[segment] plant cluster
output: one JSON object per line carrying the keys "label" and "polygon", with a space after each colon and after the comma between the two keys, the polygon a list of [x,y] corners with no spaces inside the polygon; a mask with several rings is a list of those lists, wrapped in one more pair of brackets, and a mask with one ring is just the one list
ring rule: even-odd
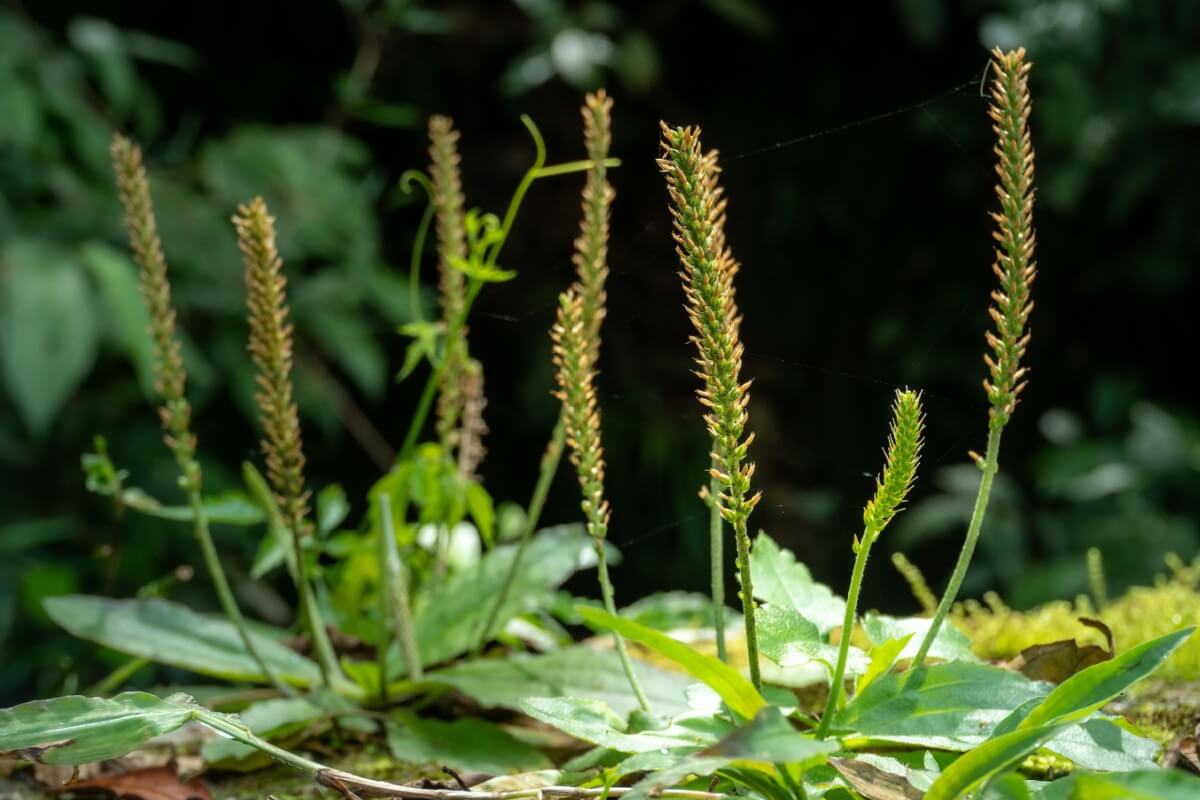
{"label": "plant cluster", "polygon": [[[0,752],[55,765],[113,758],[193,720],[225,736],[203,746],[208,763],[222,765],[265,754],[342,793],[438,800],[617,797],[705,800],[736,794],[771,800],[871,797],[981,798],[1188,797],[1197,782],[1154,765],[1158,745],[1103,708],[1178,652],[1195,629],[1179,622],[1136,644],[1098,651],[1052,683],[976,658],[951,613],[980,535],[999,461],[1001,433],[1011,421],[1023,386],[1033,277],[1033,160],[1026,53],[993,52],[991,117],[997,140],[996,277],[987,346],[988,437],[972,516],[950,584],[936,602],[914,566],[900,561],[932,616],[899,618],[857,610],[870,550],[902,509],[917,478],[926,421],[920,391],[896,391],[884,463],[853,541],[854,569],[845,600],[823,585],[764,532],[751,538],[748,521],[756,505],[748,392],[734,282],[740,268],[728,244],[716,152],[703,150],[699,128],[663,125],[660,169],[665,176],[687,315],[693,324],[700,403],[711,449],[706,501],[712,514],[713,594],[707,599],[661,597],[618,611],[609,575],[610,512],[597,385],[608,259],[611,101],[602,92],[588,97],[582,112],[588,159],[547,166],[543,139],[527,118],[537,154],[502,216],[466,208],[458,171],[457,134],[447,118],[430,121],[431,171],[406,177],[430,195],[412,263],[411,286],[417,287],[425,234],[436,222],[441,318],[427,322],[416,308],[404,377],[426,367],[425,385],[395,463],[370,490],[368,510],[358,527],[344,528],[346,497],[324,488],[310,504],[292,377],[292,333],[274,220],[261,198],[241,206],[233,222],[245,262],[251,357],[257,370],[267,478],[244,468],[251,504],[237,506],[203,495],[190,434],[166,267],[136,146],[118,137],[113,152],[151,322],[168,436],[190,504],[173,510],[128,484],[102,450],[86,459],[90,487],[133,510],[192,522],[226,618],[201,615],[161,597],[122,601],[80,596],[52,597],[45,610],[57,623],[81,637],[134,658],[102,687],[110,691],[147,660],[270,689],[268,698],[233,706],[168,692],[59,697],[0,711]],[[560,411],[526,515],[501,536],[493,503],[475,475],[482,446],[482,369],[470,356],[467,322],[473,303],[487,285],[517,277],[498,262],[524,196],[536,179],[585,171],[575,282],[561,294],[551,334]],[[524,773],[517,789],[503,778],[459,789],[404,786],[340,770],[279,743],[299,726],[336,722],[342,736],[385,736],[396,759],[438,760],[453,769]],[[267,527],[256,574],[283,567],[294,583],[304,646],[287,647],[286,632],[243,619],[206,526],[217,519]],[[440,719],[433,711],[448,691],[482,708],[519,712],[588,746],[557,769],[524,737],[483,718]],[[577,477],[584,525],[537,531],[538,517],[562,455],[567,449]],[[735,542],[743,624],[725,629],[720,555],[727,524]],[[668,633],[697,608],[714,623],[716,657]],[[555,592],[571,573],[596,566],[602,606]],[[580,623],[614,638],[612,651],[574,643],[564,626]],[[815,704],[792,691],[815,681],[829,688]],[[673,666],[663,670],[634,659],[634,646]],[[731,654],[744,641],[745,674]],[[431,414],[436,441],[421,442]]]}

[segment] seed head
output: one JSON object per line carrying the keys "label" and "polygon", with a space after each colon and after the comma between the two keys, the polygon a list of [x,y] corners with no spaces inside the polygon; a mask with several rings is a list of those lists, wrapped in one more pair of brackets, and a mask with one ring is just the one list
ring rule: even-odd
{"label": "seed head", "polygon": [[608,156],[611,143],[611,99],[602,89],[586,96],[581,112],[583,117],[585,142],[588,158],[593,162],[587,173],[586,181],[582,194],[582,215],[579,235],[574,242],[575,252],[572,259],[577,271],[577,290],[583,300],[583,315],[589,341],[598,349],[600,328],[605,313],[606,297],[605,285],[609,270],[607,262],[610,208],[616,193],[607,180],[607,168],[604,163]]}
{"label": "seed head", "polygon": [[261,444],[266,460],[268,476],[285,519],[297,536],[306,536],[311,527],[307,519],[309,492],[305,489],[304,472],[305,464],[297,406],[293,399],[293,388],[290,376],[293,358],[293,327],[289,321],[282,261],[277,251],[273,219],[261,197],[239,207],[233,219],[244,261],[250,334],[249,349],[257,371],[259,418],[263,433]]}
{"label": "seed head", "polygon": [[1025,62],[1024,48],[1005,53],[998,48],[993,51],[992,101],[989,112],[997,139],[994,151],[998,158],[996,191],[1000,210],[991,214],[997,228],[993,235],[997,243],[993,269],[1001,285],[990,294],[994,304],[988,310],[997,328],[985,334],[992,353],[984,357],[990,374],[983,384],[991,406],[989,413],[990,426],[997,430],[1006,426],[1026,384],[1027,369],[1020,365],[1030,338],[1027,323],[1033,307],[1029,292],[1037,274],[1034,258],[1035,240],[1032,217],[1034,198],[1034,155],[1028,128],[1031,104],[1028,88],[1028,74],[1032,65]]}
{"label": "seed head", "polygon": [[881,477],[876,479],[876,493],[864,509],[863,518],[865,530],[870,534],[876,534],[882,531],[900,509],[914,482],[923,444],[924,417],[920,393],[905,389],[896,392],[885,464]]}

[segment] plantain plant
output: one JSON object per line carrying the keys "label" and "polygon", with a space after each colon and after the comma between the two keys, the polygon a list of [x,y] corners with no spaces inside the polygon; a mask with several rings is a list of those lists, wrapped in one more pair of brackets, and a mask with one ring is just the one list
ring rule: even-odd
{"label": "plantain plant", "polygon": [[[246,465],[251,504],[203,496],[167,275],[139,150],[119,136],[112,149],[152,327],[163,422],[189,504],[167,507],[128,485],[103,451],[88,458],[89,486],[141,512],[192,522],[226,619],[203,616],[161,599],[51,598],[46,611],[68,630],[119,652],[241,682],[267,685],[270,697],[233,716],[184,696],[126,692],[111,698],[71,696],[0,710],[0,753],[58,765],[113,758],[193,720],[225,736],[201,750],[209,763],[257,753],[312,774],[317,784],[343,794],[433,800],[511,800],[548,797],[713,800],[735,794],[777,800],[816,798],[1182,797],[1195,795],[1196,782],[1155,767],[1156,743],[1102,711],[1111,700],[1150,674],[1192,635],[1193,627],[1103,653],[1053,685],[975,658],[963,633],[944,625],[980,535],[1003,432],[1023,390],[1033,264],[1029,67],[1022,50],[993,53],[992,108],[999,176],[993,331],[988,333],[989,434],[975,512],[949,586],[938,602],[912,563],[895,558],[932,618],[858,613],[870,550],[905,503],[917,476],[925,424],[920,391],[896,391],[885,463],[852,544],[854,566],[846,600],[814,581],[806,568],[762,531],[751,543],[748,520],[756,504],[738,311],[716,152],[701,149],[699,128],[662,126],[661,172],[665,175],[711,450],[708,488],[715,657],[685,644],[635,608],[618,611],[608,570],[610,516],[596,384],[607,275],[611,102],[603,92],[588,96],[583,111],[588,160],[547,166],[540,133],[526,118],[538,154],[500,217],[464,207],[456,132],[447,118],[430,121],[431,170],[405,177],[430,195],[412,255],[412,284],[417,288],[426,233],[437,222],[440,319],[425,322],[416,294],[404,378],[427,364],[428,374],[396,463],[371,489],[361,525],[342,531],[346,497],[326,487],[311,501],[290,374],[294,344],[273,220],[261,198],[240,207],[234,222],[246,265],[247,296],[267,477]],[[552,333],[559,414],[525,520],[511,545],[496,542],[493,502],[475,476],[482,452],[482,367],[471,359],[467,324],[472,303],[487,284],[517,277],[497,263],[525,193],[537,178],[586,171],[574,283],[561,294]],[[395,758],[434,758],[462,771],[485,762],[493,772],[523,772],[518,783],[454,789],[399,785],[339,769],[269,741],[285,730],[272,703],[285,703],[289,725],[338,722],[339,733],[385,734]],[[317,661],[281,643],[286,633],[242,618],[207,525],[217,519],[232,525],[268,524],[256,574],[284,565],[296,586],[301,622]],[[420,717],[452,690],[486,708],[521,712],[592,746],[554,771],[528,731],[519,738],[486,720]],[[566,447],[576,471],[586,534],[575,526],[534,533],[551,478]],[[745,675],[730,656],[737,628],[723,626],[724,525],[734,533],[747,660]],[[580,566],[581,548],[594,553],[603,602],[566,608],[545,598]],[[453,558],[453,531],[470,516],[484,553],[467,565]],[[612,651],[577,645],[548,616],[613,635]],[[1045,762],[1066,763],[1075,773],[1061,782],[1035,780]],[[673,672],[636,661],[631,644],[653,652]],[[540,642],[548,653],[517,653],[522,637]],[[805,689],[814,677],[828,692],[816,702]],[[1105,596],[1099,562],[1095,564],[1097,600]],[[434,439],[420,442],[432,411]],[[492,641],[506,646],[473,660]],[[121,684],[128,665],[103,684]]]}

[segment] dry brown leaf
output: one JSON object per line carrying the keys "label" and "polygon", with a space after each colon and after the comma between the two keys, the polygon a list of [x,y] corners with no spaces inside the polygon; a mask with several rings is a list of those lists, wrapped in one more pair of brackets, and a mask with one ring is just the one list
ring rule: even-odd
{"label": "dry brown leaf", "polygon": [[830,758],[829,762],[850,785],[857,792],[868,800],[921,800],[925,794],[913,786],[902,776],[887,772],[864,762],[850,759]]}
{"label": "dry brown leaf", "polygon": [[136,800],[212,800],[209,790],[201,780],[194,778],[186,782],[182,781],[172,766],[161,766],[124,772],[105,774],[86,779],[69,782],[55,789],[56,792],[95,790],[107,792],[119,798],[132,798]]}
{"label": "dry brown leaf", "polygon": [[1084,669],[1112,658],[1114,649],[1113,633],[1103,621],[1090,618],[1080,618],[1079,622],[1102,632],[1107,640],[1108,650],[1096,645],[1079,646],[1074,639],[1070,639],[1031,646],[1003,665],[1008,668],[1019,671],[1031,680],[1047,681],[1058,684]]}

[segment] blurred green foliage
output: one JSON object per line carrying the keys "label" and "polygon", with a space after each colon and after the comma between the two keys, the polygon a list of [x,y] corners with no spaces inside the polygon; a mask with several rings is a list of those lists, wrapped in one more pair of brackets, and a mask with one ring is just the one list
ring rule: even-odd
{"label": "blurred green foliage", "polygon": [[[463,128],[468,203],[489,207],[529,159],[517,113],[531,112],[554,150],[577,141],[579,90],[606,83],[616,97],[614,155],[619,155],[608,326],[601,375],[616,541],[628,554],[620,596],[704,583],[704,510],[695,497],[706,461],[684,346],[686,322],[674,278],[662,184],[650,163],[658,118],[701,123],[723,151],[732,204],[731,237],[747,269],[739,298],[746,311],[747,371],[756,377],[753,425],[767,499],[753,521],[796,550],[822,579],[840,585],[848,532],[877,460],[874,414],[897,382],[926,388],[931,415],[927,463],[894,539],[941,589],[978,473],[962,453],[982,445],[981,348],[988,275],[985,212],[991,202],[988,131],[974,84],[990,46],[1025,44],[1034,60],[1034,141],[1038,151],[1040,251],[1030,393],[1018,410],[968,594],[998,587],[1014,607],[1083,590],[1087,546],[1104,550],[1113,594],[1156,573],[1169,550],[1189,559],[1198,549],[1196,396],[1184,380],[1199,251],[1200,165],[1192,139],[1200,119],[1200,4],[1125,0],[893,0],[864,26],[861,13],[743,0],[681,0],[641,4],[539,0],[489,4],[364,0],[318,3],[282,18],[235,3],[190,13],[181,21],[117,0],[82,13],[73,3],[49,1],[0,9],[0,696],[55,692],[80,659],[107,658],[50,630],[40,600],[76,589],[127,596],[196,559],[183,526],[114,516],[108,503],[86,495],[78,459],[102,433],[133,484],[173,504],[173,472],[150,407],[144,313],[126,249],[106,151],[112,130],[125,129],[144,142],[175,291],[205,473],[214,492],[239,485],[238,464],[254,451],[241,269],[229,220],[236,204],[262,193],[276,215],[298,336],[295,378],[316,488],[340,482],[358,499],[405,429],[411,398],[393,384],[407,343],[394,329],[410,321],[403,275],[417,215],[393,182],[424,159],[423,117],[433,111],[454,113]],[[576,186],[532,192],[510,254],[522,277],[483,303],[471,340],[488,376],[492,495],[523,501],[553,417],[546,334],[577,220]],[[260,545],[221,525],[215,529],[248,612],[277,623],[290,613],[279,596],[246,580]],[[205,589],[167,580],[171,593],[198,609],[210,602]],[[575,519],[573,496],[551,497],[548,521]],[[890,588],[866,603],[890,604]]]}

